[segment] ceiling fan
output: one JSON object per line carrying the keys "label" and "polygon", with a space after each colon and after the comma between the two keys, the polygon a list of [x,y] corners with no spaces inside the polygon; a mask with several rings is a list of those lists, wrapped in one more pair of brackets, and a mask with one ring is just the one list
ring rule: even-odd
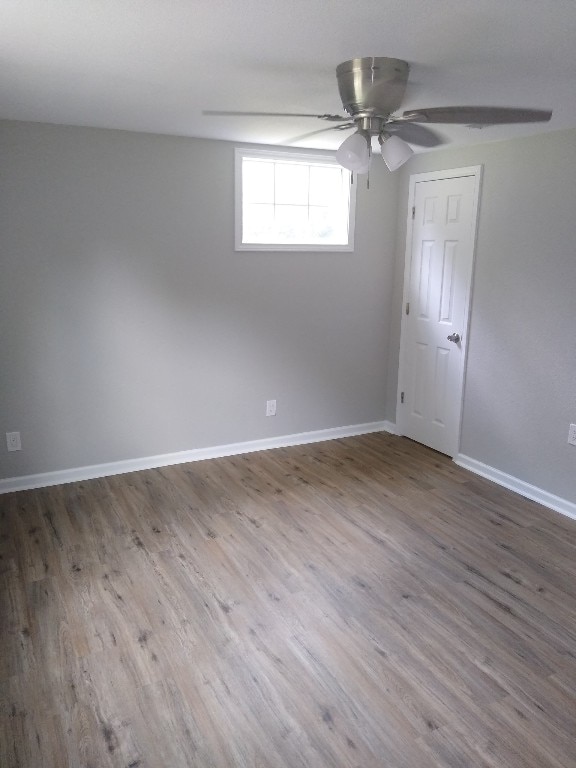
{"label": "ceiling fan", "polygon": [[204,115],[237,116],[311,117],[335,124],[299,137],[299,140],[324,131],[356,129],[355,133],[348,137],[335,153],[342,166],[355,173],[365,173],[369,170],[372,152],[371,139],[377,136],[383,159],[390,171],[394,171],[406,162],[413,153],[410,144],[432,147],[443,142],[426,124],[463,124],[469,127],[484,127],[490,125],[549,121],[553,111],[537,109],[466,106],[437,107],[405,111],[401,115],[395,114],[401,105],[408,80],[409,64],[402,60],[384,57],[362,57],[340,63],[336,69],[339,92],[346,115],[219,111],[205,110]]}

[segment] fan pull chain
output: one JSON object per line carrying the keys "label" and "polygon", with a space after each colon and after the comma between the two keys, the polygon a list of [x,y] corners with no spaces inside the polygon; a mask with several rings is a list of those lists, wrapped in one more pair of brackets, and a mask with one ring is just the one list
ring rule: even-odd
{"label": "fan pull chain", "polygon": [[367,190],[371,189],[370,188],[370,170],[372,155],[372,150],[371,139],[369,139],[368,144],[368,149],[369,161],[367,175]]}

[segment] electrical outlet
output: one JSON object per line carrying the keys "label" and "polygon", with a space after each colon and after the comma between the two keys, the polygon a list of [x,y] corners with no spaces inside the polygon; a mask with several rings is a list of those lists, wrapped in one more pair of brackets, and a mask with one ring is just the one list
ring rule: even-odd
{"label": "electrical outlet", "polygon": [[576,424],[570,424],[569,428],[568,439],[568,443],[572,445],[576,445]]}
{"label": "electrical outlet", "polygon": [[271,399],[273,400],[268,400],[266,403],[266,415],[267,417],[276,415],[276,408],[277,408],[275,399]]}
{"label": "electrical outlet", "polygon": [[20,432],[6,432],[6,439],[7,449],[9,452],[13,451],[17,451],[21,450],[21,439]]}

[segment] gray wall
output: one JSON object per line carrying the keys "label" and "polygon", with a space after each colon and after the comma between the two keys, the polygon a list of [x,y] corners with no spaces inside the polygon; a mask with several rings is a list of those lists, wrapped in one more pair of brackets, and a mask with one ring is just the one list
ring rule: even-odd
{"label": "gray wall", "polygon": [[[0,445],[0,477],[10,477],[385,419],[394,264],[398,177],[376,167],[369,191],[358,185],[356,253],[236,253],[233,249],[233,144],[105,130],[4,122],[0,124],[1,182],[0,228],[2,233],[0,297],[0,432],[21,430],[24,451],[10,454]],[[278,416],[265,418],[265,400],[277,398]]]}
{"label": "gray wall", "polygon": [[409,174],[479,164],[484,168],[480,209],[461,444],[461,453],[559,496],[576,503],[576,448],[567,444],[568,426],[576,420],[576,130],[458,149],[438,151],[413,158],[401,175],[398,227],[398,257],[389,361],[388,406],[390,412],[395,404]]}
{"label": "gray wall", "polygon": [[[484,166],[461,447],[461,453],[567,499],[576,502],[576,449],[566,443],[569,422],[576,422],[576,325],[574,307],[576,280],[576,130],[416,156],[402,172],[390,175],[376,162],[370,188],[358,186],[357,247],[354,254],[233,252],[233,144],[103,130],[0,122],[1,177],[0,384],[0,432],[21,430],[24,451],[9,454],[0,445],[0,478],[386,419],[395,421],[397,373],[408,183],[410,173],[479,164]],[[267,398],[278,399],[278,416],[266,419],[263,408]]]}

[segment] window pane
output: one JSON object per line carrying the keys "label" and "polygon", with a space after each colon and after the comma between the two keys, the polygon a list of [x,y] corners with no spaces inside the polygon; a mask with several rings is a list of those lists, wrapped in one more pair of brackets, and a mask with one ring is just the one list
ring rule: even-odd
{"label": "window pane", "polygon": [[308,210],[307,206],[280,205],[276,207],[275,223],[278,241],[282,243],[306,243],[308,240]]}
{"label": "window pane", "polygon": [[330,244],[335,244],[347,242],[348,232],[348,226],[347,217],[343,216],[335,216],[334,211],[328,208],[320,207],[311,207],[309,213],[309,219],[310,233],[312,238],[311,242],[316,242]]}
{"label": "window pane", "polygon": [[275,169],[275,200],[276,204],[308,205],[309,172],[309,166],[301,163],[287,164],[289,163],[277,163]]}
{"label": "window pane", "polygon": [[270,204],[260,204],[246,203],[243,208],[243,234],[242,241],[248,243],[267,243],[274,242],[276,237],[274,217],[274,206]]}
{"label": "window pane", "polygon": [[327,166],[310,166],[310,186],[309,201],[310,205],[327,205],[336,204],[342,195],[342,174],[340,168]]}
{"label": "window pane", "polygon": [[248,203],[274,203],[274,163],[270,162],[255,160],[244,160],[242,169],[243,191],[243,200]]}

